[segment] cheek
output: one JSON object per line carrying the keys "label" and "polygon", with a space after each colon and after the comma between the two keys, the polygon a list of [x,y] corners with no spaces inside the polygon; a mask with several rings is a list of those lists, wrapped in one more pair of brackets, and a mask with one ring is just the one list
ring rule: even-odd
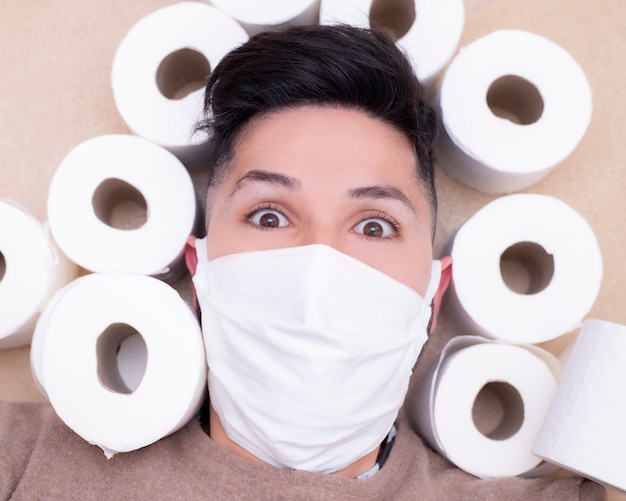
{"label": "cheek", "polygon": [[228,244],[231,240],[227,238],[220,237],[221,232],[218,225],[214,223],[209,223],[207,230],[207,251],[209,259],[215,259],[224,255],[228,254]]}
{"label": "cheek", "polygon": [[396,259],[382,264],[377,268],[397,280],[410,287],[422,296],[426,291],[430,277],[432,259],[412,254],[411,259]]}
{"label": "cheek", "polygon": [[207,251],[210,260],[227,255],[250,251],[267,250],[298,245],[278,237],[286,232],[281,231],[267,232],[252,228],[249,224],[245,223],[239,214],[228,209],[220,212],[215,212],[211,214],[207,224]]}
{"label": "cheek", "polygon": [[411,262],[402,264],[397,262],[395,265],[396,269],[393,270],[394,278],[404,283],[423,296],[426,292],[430,278],[430,275],[432,267],[432,258],[427,260],[425,259],[417,266],[414,258]]}
{"label": "cheek", "polygon": [[238,249],[246,243],[241,237],[237,238],[237,225],[235,221],[231,221],[232,215],[225,210],[217,206],[217,203],[208,214],[207,225],[207,248],[209,259],[215,259],[219,257],[237,252],[241,252],[244,248]]}
{"label": "cheek", "polygon": [[392,248],[393,244],[389,245],[383,244],[375,244],[380,247],[374,250],[361,248],[349,253],[352,257],[360,260],[417,291],[420,295],[424,294],[429,283],[433,256],[430,244],[424,245],[415,244]]}

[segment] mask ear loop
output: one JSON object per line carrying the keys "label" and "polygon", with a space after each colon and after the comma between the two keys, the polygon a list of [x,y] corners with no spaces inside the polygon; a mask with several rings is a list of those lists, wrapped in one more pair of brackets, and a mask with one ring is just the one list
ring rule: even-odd
{"label": "mask ear loop", "polygon": [[434,310],[433,300],[438,288],[441,278],[442,265],[440,260],[432,260],[431,273],[428,286],[424,296],[424,304],[425,306],[422,311],[422,316],[420,324],[426,329],[426,333],[429,334],[432,326]]}
{"label": "mask ear loop", "polygon": [[207,237],[205,237],[200,239],[196,239],[196,245],[195,243],[197,262],[197,266],[200,267],[207,264],[209,260],[207,250]]}
{"label": "mask ear loop", "polygon": [[424,295],[425,303],[430,304],[433,300],[439,285],[441,278],[441,272],[442,266],[440,260],[433,260],[431,269],[431,273],[429,283],[426,291]]}
{"label": "mask ear loop", "polygon": [[[207,237],[203,238],[196,238],[193,246],[195,249],[190,248],[185,257],[190,272],[192,272],[192,280],[194,292],[191,307],[199,319],[201,314],[196,282],[193,279],[200,269],[201,269],[208,263],[207,244]],[[188,243],[190,247],[192,246]]]}

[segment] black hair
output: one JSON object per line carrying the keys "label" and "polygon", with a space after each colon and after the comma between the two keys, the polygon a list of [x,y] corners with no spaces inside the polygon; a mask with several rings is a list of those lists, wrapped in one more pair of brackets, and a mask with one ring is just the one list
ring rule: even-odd
{"label": "black hair", "polygon": [[204,105],[204,120],[199,123],[196,129],[207,133],[209,144],[209,164],[212,170],[209,185],[219,182],[232,158],[236,142],[244,128],[252,120],[272,112],[308,105],[354,108],[393,127],[408,138],[416,153],[417,160],[416,173],[424,188],[433,209],[433,218],[436,211],[436,198],[432,157],[432,146],[436,131],[436,120],[434,112],[426,100],[423,87],[416,77],[412,65],[400,48],[385,33],[344,25],[315,25],[259,33],[225,56],[210,75],[206,89]]}

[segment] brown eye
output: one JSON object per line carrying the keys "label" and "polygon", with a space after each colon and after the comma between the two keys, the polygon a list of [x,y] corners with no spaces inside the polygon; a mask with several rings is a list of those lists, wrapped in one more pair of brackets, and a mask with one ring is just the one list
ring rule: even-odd
{"label": "brown eye", "polygon": [[282,227],[288,225],[289,223],[285,216],[278,211],[274,210],[264,209],[266,210],[260,210],[255,213],[250,217],[250,221],[255,225],[264,228],[270,229]]}
{"label": "brown eye", "polygon": [[363,226],[363,234],[367,236],[376,237],[383,237],[383,228],[381,224],[377,222],[369,222]]}
{"label": "brown eye", "polygon": [[394,235],[395,231],[392,225],[388,222],[379,218],[370,218],[361,222],[355,226],[355,231],[362,234],[367,237],[372,238],[386,238]]}
{"label": "brown eye", "polygon": [[260,217],[259,222],[260,226],[269,227],[276,227],[280,224],[278,218],[275,214],[267,213],[265,214],[264,214]]}

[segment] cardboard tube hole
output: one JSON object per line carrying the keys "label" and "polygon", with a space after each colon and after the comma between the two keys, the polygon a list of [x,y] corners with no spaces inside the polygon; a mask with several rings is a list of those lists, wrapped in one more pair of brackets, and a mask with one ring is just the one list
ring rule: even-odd
{"label": "cardboard tube hole", "polygon": [[[125,323],[113,323],[104,330],[97,340],[97,374],[102,385],[114,393],[130,394],[138,387],[145,372],[147,357],[147,348],[143,339],[136,329]],[[134,370],[139,376],[130,385],[128,377],[124,377],[118,356],[122,344],[131,338],[139,343],[140,356],[136,356]]]}
{"label": "cardboard tube hole", "polygon": [[122,180],[114,178],[110,178],[103,181],[94,192],[92,199],[92,203],[96,216],[105,224],[117,229],[126,230],[131,230],[138,229],[146,223],[148,214],[146,201],[142,194],[134,187],[128,183]]}
{"label": "cardboard tube hole", "polygon": [[371,27],[383,30],[395,41],[401,39],[410,29],[415,22],[416,16],[414,0],[374,0],[371,5],[369,16]]}
{"label": "cardboard tube hole", "polygon": [[500,264],[501,275],[506,285],[514,292],[529,295],[541,292],[550,284],[554,274],[554,260],[553,255],[547,253],[544,248],[534,242],[520,242],[511,246],[501,255]]}
{"label": "cardboard tube hole", "polygon": [[189,48],[184,48],[171,53],[162,60],[157,70],[156,77],[157,85],[162,95],[169,99],[175,100],[184,98],[192,92],[204,88],[207,78],[211,71],[209,62],[204,55],[197,51]]}
{"label": "cardboard tube hole", "polygon": [[505,75],[495,80],[488,89],[487,96],[487,103],[492,112],[499,117],[504,118],[521,125],[529,125],[535,123],[541,118],[544,107],[544,103],[541,95],[536,87],[528,81],[520,77],[513,75]]}
{"label": "cardboard tube hole", "polygon": [[6,271],[6,260],[2,252],[0,252],[0,282],[2,281],[5,275]]}
{"label": "cardboard tube hole", "polygon": [[480,433],[493,440],[506,440],[518,432],[524,422],[524,403],[518,391],[510,384],[500,381],[493,381],[484,385],[479,392],[474,402],[472,410],[472,416],[474,424]]}

